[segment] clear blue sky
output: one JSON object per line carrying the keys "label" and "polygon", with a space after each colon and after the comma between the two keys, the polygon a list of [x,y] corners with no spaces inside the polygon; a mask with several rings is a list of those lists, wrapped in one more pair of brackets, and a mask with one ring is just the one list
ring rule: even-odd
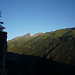
{"label": "clear blue sky", "polygon": [[2,16],[1,21],[4,21],[4,25],[2,25],[6,27],[6,28],[5,32],[6,30],[8,34],[8,40],[9,40],[15,37],[24,35],[28,33],[30,33],[32,35],[39,32],[44,32],[42,33],[58,30],[56,29],[70,28],[75,27],[75,0],[0,0],[0,10],[2,10]]}

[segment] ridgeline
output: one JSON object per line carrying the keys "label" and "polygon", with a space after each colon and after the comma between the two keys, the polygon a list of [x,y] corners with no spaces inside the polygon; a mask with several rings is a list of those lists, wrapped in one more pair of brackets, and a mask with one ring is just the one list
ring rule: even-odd
{"label": "ridgeline", "polygon": [[8,52],[10,52],[22,55],[29,55],[43,57],[44,52],[45,53],[47,58],[49,58],[50,54],[52,56],[53,60],[60,63],[69,64],[73,66],[75,66],[75,26],[74,28],[70,28],[57,30],[56,31],[48,32],[44,34],[38,36],[32,37],[26,37],[28,38],[24,37],[21,37],[17,39],[12,41],[13,40],[8,41]]}

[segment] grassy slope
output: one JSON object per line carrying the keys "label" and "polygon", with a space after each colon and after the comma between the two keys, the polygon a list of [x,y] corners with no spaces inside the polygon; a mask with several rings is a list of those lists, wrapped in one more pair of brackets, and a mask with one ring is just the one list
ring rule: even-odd
{"label": "grassy slope", "polygon": [[33,37],[28,37],[30,38],[23,37],[21,38],[20,38],[16,40],[11,40],[7,42],[8,46],[8,50],[11,50],[13,47],[22,45],[24,43],[31,39],[35,38]]}
{"label": "grassy slope", "polygon": [[[38,56],[42,57],[44,53],[44,51],[48,59],[50,54],[51,54],[54,60],[62,63],[68,64],[75,65],[75,58],[74,60],[75,56],[75,49],[74,51],[75,47],[75,28],[68,28],[66,29],[62,29],[52,32],[48,32],[43,35],[36,37],[30,40],[25,41],[25,40],[26,39],[21,39],[24,40],[25,42],[19,44],[19,43],[16,45],[12,47],[11,47],[9,43],[8,45],[8,52],[19,53],[17,54],[31,55]],[[18,41],[20,40],[16,40],[16,42]]]}

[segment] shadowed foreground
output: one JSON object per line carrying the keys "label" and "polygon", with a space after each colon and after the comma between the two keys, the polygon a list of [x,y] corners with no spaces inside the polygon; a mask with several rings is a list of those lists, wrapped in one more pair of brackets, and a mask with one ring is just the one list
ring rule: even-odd
{"label": "shadowed foreground", "polygon": [[75,67],[73,67],[73,66],[60,63],[53,61],[52,56],[51,58],[51,54],[49,59],[46,59],[45,53],[42,59],[42,57],[38,57],[27,55],[20,55],[12,53],[7,53],[6,68],[7,75],[44,75],[42,74],[47,75],[74,75]]}

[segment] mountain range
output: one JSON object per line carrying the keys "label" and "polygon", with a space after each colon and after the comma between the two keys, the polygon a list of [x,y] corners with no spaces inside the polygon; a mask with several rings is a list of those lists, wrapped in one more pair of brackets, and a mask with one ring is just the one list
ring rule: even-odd
{"label": "mountain range", "polygon": [[19,37],[17,37],[9,41],[8,42],[8,52],[10,52],[22,55],[29,55],[43,57],[43,56],[45,52],[45,54],[48,59],[50,55],[51,55],[54,61],[59,62],[65,64],[69,64],[73,66],[75,66],[75,26],[74,28],[70,28],[55,30],[57,31],[47,32],[43,34],[44,33],[37,33],[33,35],[30,35],[30,33],[27,34]]}
{"label": "mountain range", "polygon": [[33,35],[30,35],[30,33],[24,35],[19,37],[19,36],[8,41],[7,42],[8,46],[6,60],[6,67],[7,75],[39,75],[37,74],[41,75],[45,74],[43,75],[75,75],[75,27],[73,28],[59,29],[59,30],[43,33],[37,33]]}

